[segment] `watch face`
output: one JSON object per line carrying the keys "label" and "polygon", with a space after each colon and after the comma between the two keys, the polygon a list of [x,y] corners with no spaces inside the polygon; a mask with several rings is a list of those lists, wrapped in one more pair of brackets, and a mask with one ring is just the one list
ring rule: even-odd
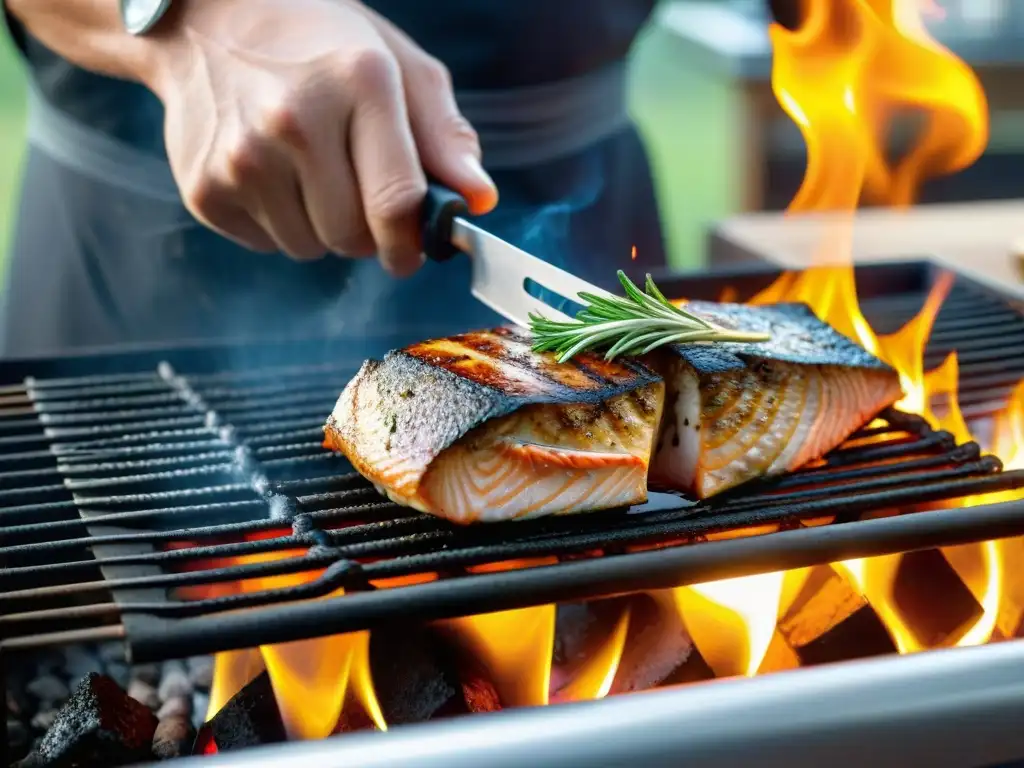
{"label": "watch face", "polygon": [[120,0],[122,20],[127,31],[134,35],[142,34],[150,29],[163,15],[170,4],[170,0]]}

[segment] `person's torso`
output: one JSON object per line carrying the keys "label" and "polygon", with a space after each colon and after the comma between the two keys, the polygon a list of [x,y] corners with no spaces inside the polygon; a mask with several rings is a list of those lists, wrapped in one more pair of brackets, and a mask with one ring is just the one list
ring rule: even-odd
{"label": "person's torso", "polygon": [[[409,34],[419,45],[448,65],[457,91],[490,91],[522,88],[576,78],[623,59],[654,6],[655,0],[520,0],[513,2],[482,2],[478,0],[366,0],[368,4]],[[143,86],[97,75],[75,66],[18,29],[14,30],[41,96],[71,118],[133,146],[158,155],[163,155],[162,106]]]}
{"label": "person's torso", "polygon": [[[278,333],[364,334],[371,330],[410,340],[424,334],[449,333],[498,320],[470,297],[468,264],[463,259],[427,267],[409,281],[390,280],[374,261],[328,258],[310,265],[251,254],[198,225],[182,206],[164,157],[162,104],[140,86],[99,76],[72,65],[24,33],[19,40],[33,79],[29,127],[30,152],[0,336],[7,354],[88,345],[188,338],[262,336]],[[515,3],[472,0],[374,0],[370,3],[451,68],[455,87],[485,119],[494,118],[495,153],[485,144],[485,163],[506,148],[500,140],[512,135],[510,162],[491,169],[501,191],[502,203],[484,223],[507,239],[596,281],[614,283],[615,266],[627,263],[631,245],[638,245],[642,263],[663,263],[660,227],[643,150],[633,130],[625,130],[622,86],[620,64],[655,0],[519,0]],[[567,151],[549,136],[546,115],[578,100],[578,114],[560,129],[574,140],[594,127],[587,110],[604,111],[617,129],[592,142],[592,148]],[[541,103],[532,116],[537,137],[521,141],[529,119],[502,131],[502,108],[490,109],[510,92],[527,118],[531,99]],[[549,157],[517,164],[517,151],[547,142]]]}

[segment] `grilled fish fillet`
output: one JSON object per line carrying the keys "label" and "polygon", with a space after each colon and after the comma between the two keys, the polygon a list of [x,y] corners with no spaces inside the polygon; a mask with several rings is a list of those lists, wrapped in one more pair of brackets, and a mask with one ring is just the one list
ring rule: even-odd
{"label": "grilled fish fillet", "polygon": [[565,364],[556,363],[553,354],[532,352],[528,336],[519,331],[501,328],[419,343],[387,354],[382,361],[368,361],[345,388],[325,426],[325,446],[344,454],[355,468],[395,502],[459,523],[485,522],[594,511],[646,501],[649,462],[662,413],[664,387],[661,379],[644,365],[630,360],[607,362],[598,356],[582,355]]}
{"label": "grilled fish fillet", "polygon": [[821,321],[803,304],[760,306],[690,302],[686,309],[726,328],[770,333],[770,341],[757,344],[726,343],[676,345],[649,361],[666,381],[665,415],[650,472],[651,481],[703,499],[755,478],[790,471],[825,455],[902,395],[897,372]]}

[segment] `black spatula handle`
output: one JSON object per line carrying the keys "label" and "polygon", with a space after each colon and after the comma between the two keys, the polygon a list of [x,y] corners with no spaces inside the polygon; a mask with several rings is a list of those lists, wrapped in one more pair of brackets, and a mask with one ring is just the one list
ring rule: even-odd
{"label": "black spatula handle", "polygon": [[430,259],[436,261],[446,261],[458,252],[451,242],[453,220],[457,217],[467,215],[469,211],[468,203],[462,196],[450,189],[435,182],[428,182],[428,188],[422,211],[422,238],[424,254]]}

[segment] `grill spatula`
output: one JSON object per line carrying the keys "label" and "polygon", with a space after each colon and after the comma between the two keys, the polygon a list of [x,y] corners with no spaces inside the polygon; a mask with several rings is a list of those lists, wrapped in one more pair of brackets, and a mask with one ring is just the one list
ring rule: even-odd
{"label": "grill spatula", "polygon": [[529,328],[529,313],[534,312],[553,320],[570,320],[563,312],[528,292],[527,280],[559,296],[574,301],[581,291],[606,296],[611,294],[504,241],[468,221],[468,205],[460,195],[440,185],[430,183],[423,210],[423,246],[425,255],[435,261],[446,261],[461,252],[469,257],[472,264],[471,292],[477,299],[515,324],[525,328]]}

